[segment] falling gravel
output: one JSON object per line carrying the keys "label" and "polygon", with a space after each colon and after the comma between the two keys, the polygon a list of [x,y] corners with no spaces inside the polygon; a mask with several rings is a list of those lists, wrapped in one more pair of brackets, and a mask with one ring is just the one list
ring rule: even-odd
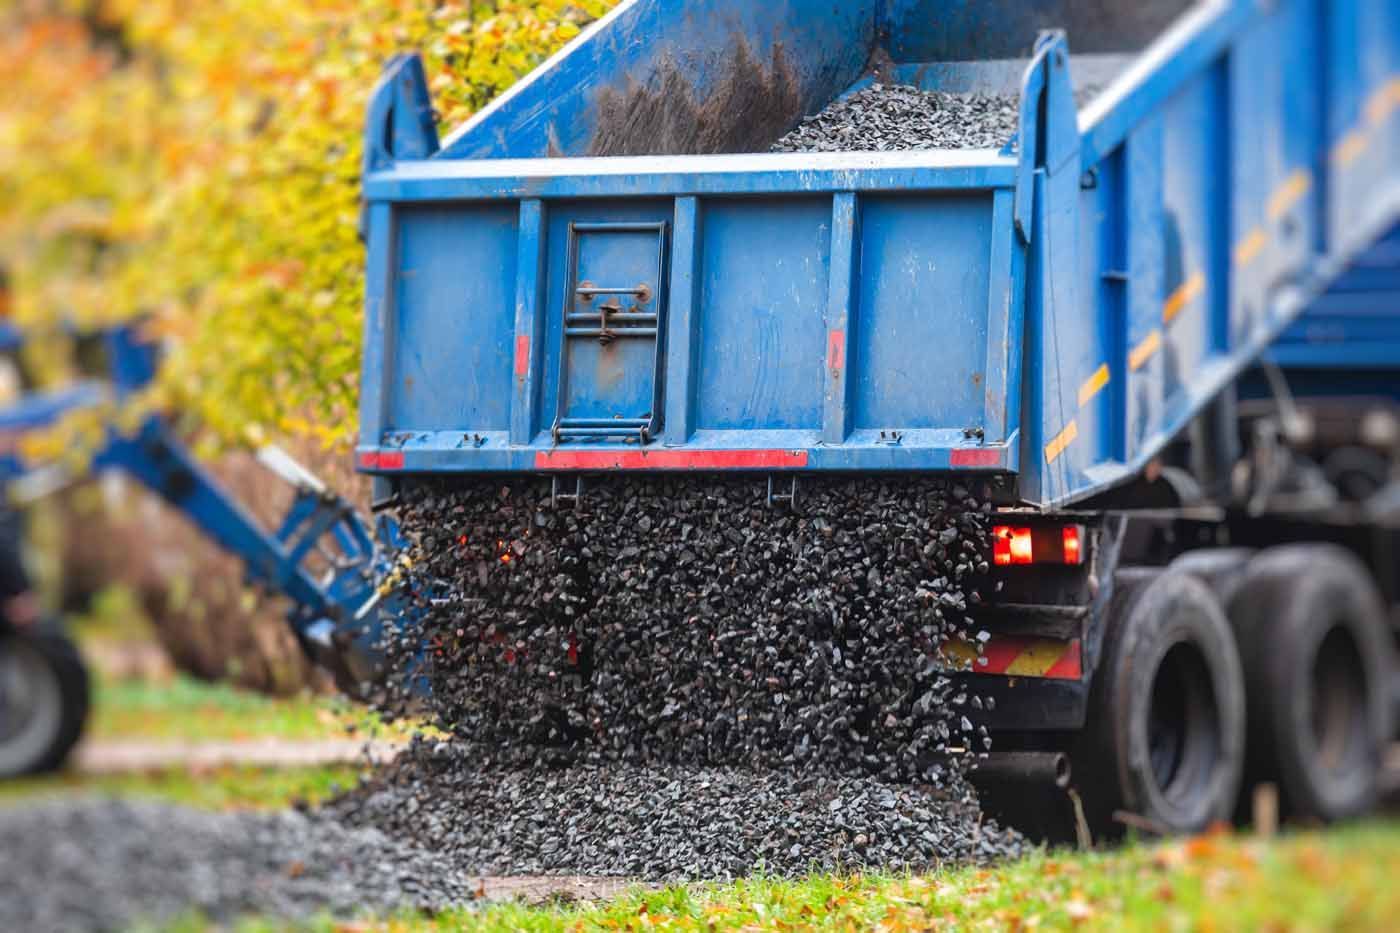
{"label": "falling gravel", "polygon": [[[655,880],[729,878],[761,868],[783,874],[844,867],[914,868],[1017,854],[1021,838],[984,821],[962,772],[992,744],[978,717],[990,702],[971,695],[942,648],[949,642],[978,643],[970,618],[987,574],[989,506],[983,491],[930,477],[803,478],[796,488],[751,477],[593,478],[578,501],[558,499],[548,481],[532,479],[422,486],[408,496],[400,515],[413,544],[406,588],[414,605],[412,619],[386,646],[399,675],[431,685],[430,712],[452,742],[419,742],[373,780],[327,807],[336,818],[430,846],[475,871],[620,875]],[[411,698],[390,694],[384,706],[394,713]]]}
{"label": "falling gravel", "polygon": [[966,94],[922,90],[913,86],[876,83],[840,99],[809,119],[773,145],[773,152],[893,151],[906,150],[988,148],[1001,149],[1017,132],[1019,99],[1016,95]]}
{"label": "falling gravel", "polygon": [[577,507],[560,505],[547,482],[534,479],[466,487],[432,486],[418,490],[402,512],[403,526],[415,540],[409,587],[415,609],[387,651],[400,683],[425,677],[438,727],[479,744],[501,765],[626,763],[820,770],[938,783],[969,757],[990,748],[986,731],[961,715],[970,700],[942,651],[947,643],[972,639],[970,614],[988,570],[988,504],[969,488],[930,478],[804,480],[795,505],[771,502],[762,479],[668,478],[597,481]]}
{"label": "falling gravel", "polygon": [[92,798],[54,800],[0,809],[0,929],[34,931],[120,930],[141,922],[157,922],[196,911],[221,924],[246,914],[293,920],[327,912],[344,917],[409,909],[435,910],[471,900],[471,885],[447,856],[395,841],[373,828],[349,828],[335,821],[291,811],[277,814],[211,813],[163,804]]}

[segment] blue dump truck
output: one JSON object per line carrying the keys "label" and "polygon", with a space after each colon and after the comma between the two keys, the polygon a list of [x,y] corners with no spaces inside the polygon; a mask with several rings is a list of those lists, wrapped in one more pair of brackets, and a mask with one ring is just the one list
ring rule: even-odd
{"label": "blue dump truck", "polygon": [[[395,59],[373,96],[365,140],[363,225],[369,255],[358,462],[384,505],[432,481],[537,477],[574,501],[622,474],[745,474],[776,509],[800,504],[802,485],[823,476],[936,474],[991,490],[995,595],[975,611],[989,636],[970,649],[967,674],[986,697],[994,751],[981,760],[983,781],[1017,789],[1069,784],[1094,819],[1183,832],[1230,816],[1260,783],[1277,786],[1291,814],[1344,819],[1375,806],[1395,726],[1400,501],[1400,6],[1390,0],[1227,0],[1193,4],[1050,0],[627,0],[464,127],[439,139],[420,59]],[[878,83],[1012,99],[1015,135],[1000,148],[770,153],[769,146],[805,119]]]}

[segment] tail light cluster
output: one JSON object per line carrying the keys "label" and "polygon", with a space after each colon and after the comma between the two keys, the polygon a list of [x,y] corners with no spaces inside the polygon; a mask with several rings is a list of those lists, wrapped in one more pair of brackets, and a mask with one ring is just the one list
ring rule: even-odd
{"label": "tail light cluster", "polygon": [[1001,566],[1043,564],[1076,566],[1083,563],[1086,549],[1084,525],[1069,525],[1019,526],[999,525],[993,527],[994,549],[994,565]]}

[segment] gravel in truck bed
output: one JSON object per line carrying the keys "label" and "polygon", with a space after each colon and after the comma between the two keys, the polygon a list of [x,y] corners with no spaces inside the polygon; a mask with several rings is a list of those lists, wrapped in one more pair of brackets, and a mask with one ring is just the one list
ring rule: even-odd
{"label": "gravel in truck bed", "polygon": [[1017,132],[1019,99],[1016,95],[964,94],[922,90],[914,86],[876,83],[840,99],[801,124],[771,147],[774,152],[895,151],[904,150],[988,148],[1001,149]]}

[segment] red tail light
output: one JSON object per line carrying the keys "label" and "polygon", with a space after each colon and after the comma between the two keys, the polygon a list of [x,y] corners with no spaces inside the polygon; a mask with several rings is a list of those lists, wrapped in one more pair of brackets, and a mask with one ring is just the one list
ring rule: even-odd
{"label": "red tail light", "polygon": [[994,542],[994,563],[999,566],[1032,564],[1034,560],[1032,529],[1025,527],[996,526],[993,530]]}
{"label": "red tail light", "polygon": [[1074,525],[1062,528],[1062,542],[1063,562],[1068,565],[1079,565],[1082,561],[1081,527]]}
{"label": "red tail light", "polygon": [[1052,525],[1041,525],[1034,527],[1012,526],[993,526],[993,564],[1000,566],[1043,564],[1079,565],[1083,564],[1086,544],[1083,525],[1056,526]]}

